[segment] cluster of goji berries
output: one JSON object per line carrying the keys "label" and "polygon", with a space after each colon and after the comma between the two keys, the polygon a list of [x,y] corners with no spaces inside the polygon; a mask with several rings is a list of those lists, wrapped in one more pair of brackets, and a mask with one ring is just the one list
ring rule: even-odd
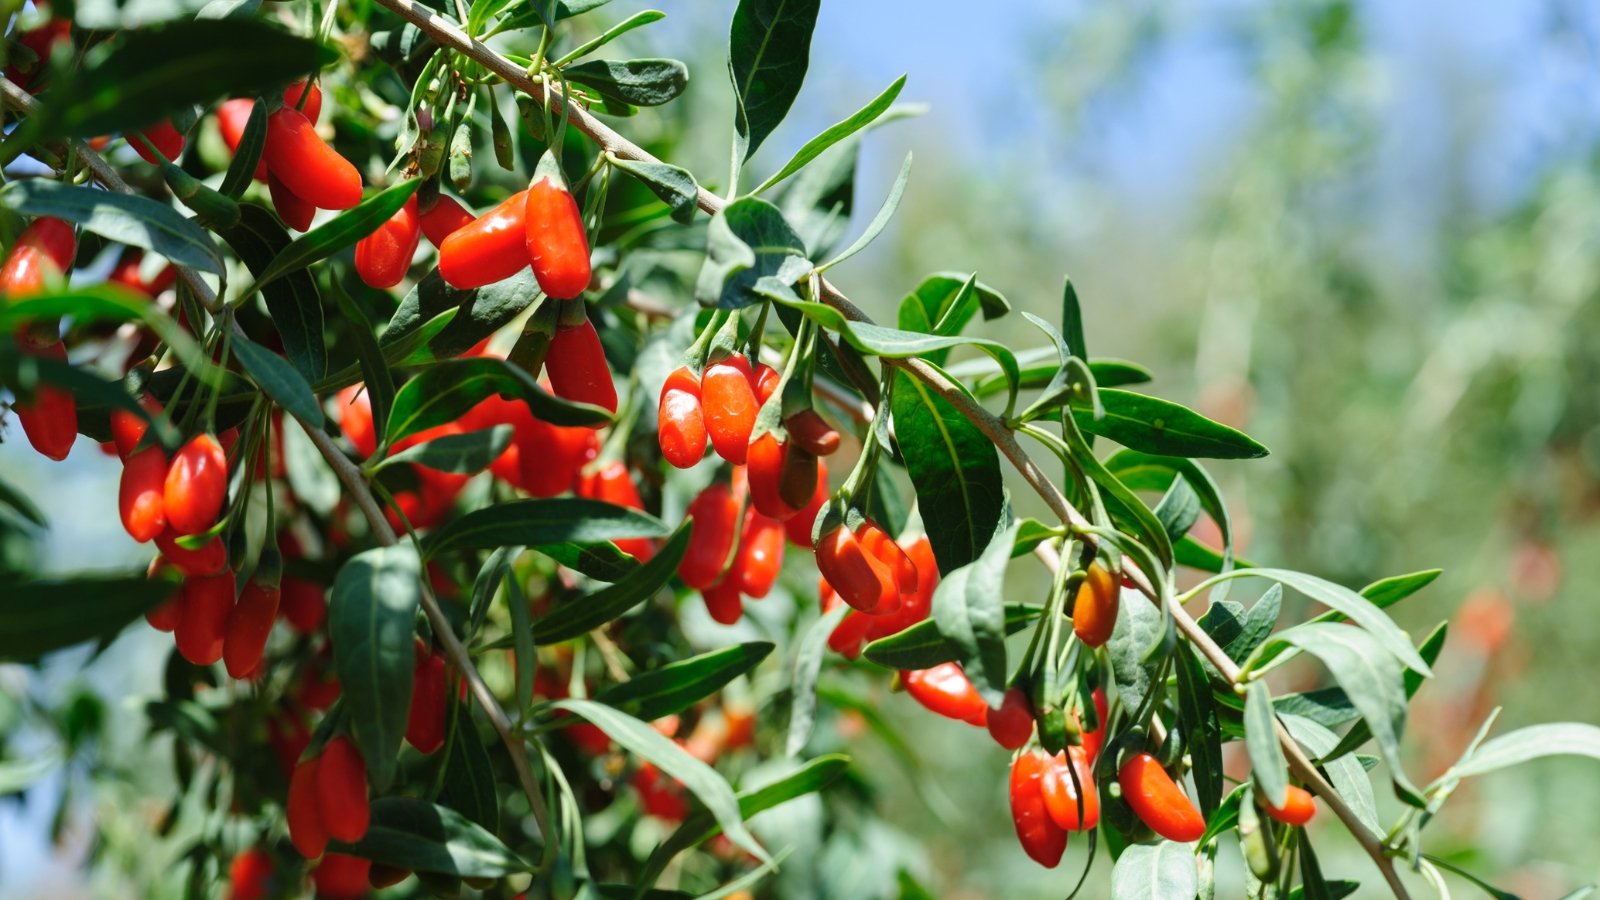
{"label": "cluster of goji berries", "polygon": [[[276,212],[287,227],[300,231],[307,231],[318,209],[341,210],[356,206],[362,199],[362,180],[359,170],[318,135],[315,129],[322,109],[322,93],[314,83],[298,82],[284,89],[282,106],[268,114],[266,136],[254,178],[265,183]],[[242,98],[225,101],[217,108],[218,129],[230,150],[237,150],[257,101]]]}
{"label": "cluster of goji berries", "polygon": [[[9,301],[20,300],[40,292],[52,283],[62,281],[73,265],[77,249],[76,235],[71,225],[56,218],[40,217],[23,231],[0,267],[0,295]],[[58,387],[40,384],[35,390],[31,399],[17,401],[12,407],[31,445],[44,456],[58,461],[66,458],[77,435],[78,427],[76,401],[71,393]],[[17,335],[19,348],[25,353],[65,363],[68,353],[53,322],[30,328],[24,327]]]}

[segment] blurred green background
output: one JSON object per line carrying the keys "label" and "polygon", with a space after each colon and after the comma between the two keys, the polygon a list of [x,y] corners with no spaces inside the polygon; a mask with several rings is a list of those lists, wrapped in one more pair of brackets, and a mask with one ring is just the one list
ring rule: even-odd
{"label": "blurred green background", "polygon": [[[1395,614],[1414,635],[1463,612],[1408,727],[1412,776],[1425,782],[1454,760],[1488,711],[1504,703],[1499,730],[1549,720],[1600,721],[1591,650],[1600,640],[1589,590],[1600,568],[1600,96],[1600,8],[1581,0],[1441,2],[1009,2],[995,5],[877,0],[824,4],[806,89],[756,168],[769,170],[814,133],[857,108],[901,72],[910,74],[903,99],[929,103],[928,114],[875,131],[862,148],[856,227],[875,209],[908,149],[917,159],[899,215],[870,250],[831,273],[850,296],[880,319],[928,272],[973,269],[1021,308],[1056,318],[1063,275],[1070,273],[1084,302],[1091,351],[1144,362],[1158,377],[1151,389],[1246,430],[1274,450],[1268,460],[1214,465],[1244,536],[1243,556],[1359,586],[1385,575],[1439,566],[1445,576]],[[1061,897],[1083,864],[1080,840],[1057,872],[1039,870],[1018,849],[1005,808],[1006,758],[981,731],[935,719],[879,686],[876,701],[922,759],[915,774],[870,735],[846,742],[878,785],[887,826],[869,826],[870,853],[829,849],[789,863],[780,879],[788,895],[893,896],[897,859],[942,897]],[[1429,832],[1433,849],[1528,897],[1555,897],[1598,877],[1593,849],[1600,838],[1600,768],[1559,759],[1495,775],[1464,788]],[[55,530],[41,549],[46,569],[117,566],[140,557],[116,524],[114,462],[83,440],[67,464],[52,467],[10,440],[0,446],[0,470],[77,531]],[[681,163],[712,183],[726,165],[728,102],[722,46],[733,3],[663,3],[670,17],[647,43],[692,64]],[[0,809],[0,896],[45,896],[74,882],[45,858],[40,807]],[[136,628],[88,672],[114,718],[142,715],[126,698],[158,690],[163,638]],[[1365,881],[1363,896],[1382,896],[1374,870],[1327,815],[1318,832],[1324,871]],[[34,687],[41,699],[64,703],[85,677],[69,653]],[[1038,333],[1014,316],[985,331],[1018,347],[1039,344]],[[101,762],[138,766],[140,747],[108,730]],[[1043,589],[1023,560],[1008,585],[1020,601]],[[1236,853],[1222,850],[1223,897],[1241,876]],[[1109,869],[1101,857],[1085,895],[1100,896]],[[1020,511],[1038,515],[1039,504],[1013,484]],[[641,6],[618,2],[616,19]]]}

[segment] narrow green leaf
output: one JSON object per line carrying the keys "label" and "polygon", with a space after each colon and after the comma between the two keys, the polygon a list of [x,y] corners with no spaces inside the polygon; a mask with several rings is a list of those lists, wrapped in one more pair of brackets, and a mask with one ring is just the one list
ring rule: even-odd
{"label": "narrow green leaf", "polygon": [[[1372,734],[1365,721],[1357,721],[1332,750],[1321,754],[1323,761],[1333,760],[1356,749],[1371,739]],[[1431,666],[1436,662],[1442,650],[1448,631],[1448,621],[1440,623],[1418,647],[1419,655]],[[1418,692],[1425,678],[1415,671],[1407,670],[1403,677],[1405,694],[1408,701]],[[1349,703],[1349,697],[1343,697],[1345,702]]]}
{"label": "narrow green leaf", "polygon": [[789,757],[797,757],[808,742],[814,725],[817,699],[817,685],[828,638],[849,610],[848,606],[840,603],[835,609],[823,615],[809,626],[796,648],[791,686],[790,721],[786,739],[786,752]]}
{"label": "narrow green leaf", "polygon": [[1120,697],[1127,708],[1137,710],[1153,687],[1158,661],[1149,659],[1150,648],[1156,644],[1165,628],[1164,616],[1156,606],[1135,595],[1126,598],[1118,607],[1118,619],[1111,637],[1105,646]]}
{"label": "narrow green leaf", "polygon": [[[687,548],[691,533],[690,524],[685,522],[650,560],[634,569],[623,579],[609,586],[558,606],[534,624],[532,634],[536,643],[549,644],[571,639],[606,624],[652,596],[672,578]],[[665,526],[652,518],[646,521],[614,519],[587,523],[561,522],[566,528],[595,528],[599,530],[626,530],[630,534],[616,534],[606,540],[635,535],[639,532],[652,531],[656,533],[641,535],[653,537],[665,532]],[[543,541],[527,540],[519,543],[539,544]],[[592,501],[582,501],[602,507],[610,506]],[[531,503],[547,503],[560,501],[527,501]],[[624,508],[611,506],[607,512]]]}
{"label": "narrow green leaf", "polygon": [[[740,814],[746,820],[760,813],[802,796],[822,790],[842,775],[851,762],[850,757],[840,754],[828,754],[812,759],[784,777],[758,788],[748,789],[737,794]],[[638,880],[639,884],[647,886],[654,883],[673,858],[685,850],[700,845],[722,831],[713,817],[701,811],[688,819],[665,841],[652,852]]]}
{"label": "narrow green leaf", "polygon": [[446,553],[467,550],[481,550],[513,545],[532,546],[565,542],[595,543],[633,537],[657,538],[666,536],[668,529],[662,522],[644,512],[598,501],[574,497],[531,499],[501,503],[471,512],[441,526],[423,539],[423,552],[430,558]]}
{"label": "narrow green leaf", "polygon": [[941,573],[948,574],[977,560],[996,533],[1006,512],[997,447],[947,401],[935,394],[926,384],[897,369],[893,375],[891,405],[897,438]]}
{"label": "narrow green leaf", "polygon": [[41,528],[47,528],[49,523],[40,509],[24,494],[13,485],[4,479],[0,477],[0,504],[12,510],[22,518]]}
{"label": "narrow green leaf", "polygon": [[44,581],[10,581],[0,593],[0,660],[24,662],[37,659],[47,653],[94,639],[109,639],[142,614],[169,598],[179,586],[166,578],[147,579],[142,573],[123,576],[106,575]]}
{"label": "narrow green leaf", "polygon": [[[887,668],[906,670],[924,669],[961,659],[961,647],[955,642],[939,633],[937,623],[929,618],[893,635],[875,640],[865,646],[862,655],[870,661]],[[1019,632],[1039,618],[1043,611],[1041,606],[1022,604],[1005,604],[1005,631],[1008,636]]]}
{"label": "narrow green leaf", "polygon": [[234,334],[232,338],[233,352],[253,381],[269,396],[293,416],[311,427],[320,427],[324,420],[323,412],[305,379],[285,360],[240,334]]}
{"label": "narrow green leaf", "polygon": [[13,180],[0,189],[0,207],[28,217],[47,216],[66,220],[116,243],[142,248],[167,258],[176,264],[220,275],[225,271],[219,251],[205,230],[166,204],[142,196],[125,194],[38,178]]}
{"label": "narrow green leaf", "polygon": [[471,474],[481,471],[498,458],[511,442],[513,429],[511,425],[499,425],[491,428],[458,434],[445,435],[407,448],[384,459],[378,468],[383,468],[402,463],[411,463],[439,471],[461,474]]}
{"label": "narrow green leaf", "polygon": [[1424,675],[1431,675],[1431,670],[1403,631],[1369,600],[1343,586],[1307,574],[1279,569],[1255,568],[1214,577],[1212,583],[1228,579],[1257,576],[1281,583],[1349,618],[1371,634],[1375,640],[1408,667]]}
{"label": "narrow green leaf", "polygon": [[455,358],[516,318],[542,296],[530,269],[524,269],[510,278],[474,290],[458,290],[446,284],[435,269],[422,278],[402,301],[379,340],[386,359],[393,363],[419,365]]}
{"label": "narrow green leaf", "polygon": [[698,207],[699,187],[691,173],[679,167],[659,162],[641,162],[617,157],[610,159],[613,165],[638,179],[672,209],[673,220],[686,224],[692,220]]}
{"label": "narrow green leaf", "polygon": [[334,580],[329,607],[329,630],[345,706],[375,791],[386,791],[396,775],[396,758],[406,727],[411,696],[414,661],[414,626],[421,598],[421,562],[410,542],[364,551],[347,561]]}
{"label": "narrow green leaf", "polygon": [[531,622],[529,603],[518,578],[512,577],[506,581],[507,589],[507,604],[511,621],[511,637],[515,670],[515,681],[517,708],[524,711],[532,707],[534,683],[538,661]]}
{"label": "narrow green leaf", "polygon": [[321,516],[329,516],[338,505],[342,488],[337,476],[297,420],[293,424],[285,422],[281,429],[283,463],[289,484],[296,499]]}
{"label": "narrow green leaf", "polygon": [[939,583],[932,598],[932,617],[942,635],[961,649],[960,663],[968,678],[994,709],[1000,706],[1007,684],[1005,611],[1002,603],[1004,577],[1017,527],[1013,524],[994,533],[977,559],[950,572]]}
{"label": "narrow green leaf", "polygon": [[770,655],[775,645],[764,640],[724,648],[672,663],[611,686],[596,695],[594,699],[645,721],[651,721],[680,712],[715,693],[734,679],[752,670]]}
{"label": "narrow green leaf", "polygon": [[420,799],[396,796],[375,798],[371,803],[371,824],[366,835],[354,844],[331,843],[329,848],[396,868],[463,878],[497,879],[515,873],[533,871],[534,867],[511,851],[494,835],[458,812]]}
{"label": "narrow green leaf", "polygon": [[1247,748],[1257,789],[1270,806],[1281,807],[1286,804],[1289,784],[1286,760],[1278,740],[1270,690],[1264,682],[1257,680],[1249,683],[1246,692],[1244,722]]}
{"label": "narrow green leaf", "polygon": [[[787,163],[751,193],[761,194],[800,170],[826,150],[869,125],[888,109],[904,87],[906,76],[902,75],[869,103],[846,119],[830,127],[803,145]],[[898,201],[898,191],[892,191],[891,195]]]}
{"label": "narrow green leaf", "polygon": [[1194,764],[1191,771],[1195,781],[1199,808],[1208,820],[1214,815],[1221,801],[1224,785],[1221,729],[1207,674],[1198,655],[1189,644],[1180,644],[1174,659],[1178,691],[1180,720],[1187,736],[1187,747]]}
{"label": "narrow green leaf", "polygon": [[1529,726],[1486,741],[1446,774],[1457,779],[1481,775],[1548,756],[1563,755],[1585,756],[1600,760],[1600,727],[1584,723],[1564,722]]}
{"label": "narrow green leaf", "polygon": [[396,395],[386,438],[392,444],[420,431],[455,420],[489,396],[497,394],[505,399],[525,401],[536,418],[557,425],[597,425],[610,421],[610,415],[598,407],[566,401],[547,392],[524,370],[502,359],[491,357],[477,357],[441,363],[428,368],[402,386]]}
{"label": "narrow green leaf", "polygon": [[800,90],[808,65],[810,43],[821,0],[740,0],[731,24],[729,64],[737,101],[736,130],[740,140],[740,159],[749,159],[785,116]]}
{"label": "narrow green leaf", "polygon": [[678,781],[702,802],[732,842],[763,861],[771,858],[748,832],[743,823],[738,802],[731,788],[721,775],[642,721],[597,702],[577,699],[562,699],[551,704],[554,708],[578,715],[598,727],[621,746],[656,765],[664,774]]}
{"label": "narrow green leaf", "polygon": [[82,63],[48,93],[38,117],[41,137],[80,136],[110,133],[148,126],[187,106],[208,103],[223,95],[259,95],[335,61],[334,49],[253,19],[173,21],[160,27],[133,29],[85,54]]}
{"label": "narrow green leaf", "polygon": [[1190,530],[1198,519],[1201,509],[1199,497],[1182,476],[1178,476],[1157,506],[1154,512],[1172,542],[1177,542]]}
{"label": "narrow green leaf", "polygon": [[265,146],[268,114],[266,104],[257,101],[253,106],[245,127],[219,188],[221,193],[237,200],[241,197],[252,181]]}
{"label": "narrow green leaf", "polygon": [[863,232],[851,245],[829,260],[817,267],[819,272],[825,271],[835,265],[848,259],[867,247],[888,224],[898,206],[909,178],[913,156],[909,151],[886,199]]}
{"label": "narrow green leaf", "polygon": [[574,60],[578,59],[609,43],[627,32],[665,18],[666,13],[656,10],[648,10],[637,13],[609,28],[594,38],[576,47],[551,64],[559,68]]}
{"label": "narrow green leaf", "polygon": [[[308,382],[315,383],[325,374],[327,362],[322,301],[315,281],[307,271],[298,271],[276,280],[263,291],[269,314],[283,344],[285,354],[295,368]],[[240,224],[217,232],[254,274],[266,271],[291,243],[288,233],[271,212],[252,203],[240,203]]]}
{"label": "narrow green leaf", "polygon": [[1153,375],[1150,370],[1139,364],[1125,360],[1100,358],[1087,361],[1095,377],[1097,384],[1103,388],[1113,388],[1127,385],[1147,383],[1153,380]]}
{"label": "narrow green leaf", "polygon": [[1364,826],[1376,837],[1382,834],[1371,782],[1361,762],[1352,754],[1335,758],[1328,756],[1340,742],[1339,735],[1313,721],[1299,716],[1280,713],[1280,719],[1290,734],[1314,758],[1324,760],[1318,764],[1326,773],[1330,783]]}
{"label": "narrow green leaf", "polygon": [[1072,416],[1082,430],[1113,440],[1128,448],[1152,454],[1190,458],[1199,457],[1231,459],[1264,457],[1268,454],[1267,448],[1238,430],[1214,421],[1176,403],[1142,394],[1108,388],[1100,391],[1100,398],[1105,408],[1105,415],[1097,420],[1090,410],[1074,403]]}
{"label": "narrow green leaf", "polygon": [[440,800],[451,809],[459,812],[491,833],[498,833],[500,821],[499,806],[492,761],[474,723],[470,701],[452,701],[451,707],[455,730],[447,748]]}
{"label": "narrow green leaf", "polygon": [[1430,569],[1408,574],[1389,577],[1373,583],[1362,589],[1359,593],[1381,609],[1392,606],[1429,585],[1442,574],[1442,569]]}
{"label": "narrow green leaf", "polygon": [[1062,301],[1062,317],[1061,332],[1071,355],[1087,361],[1089,359],[1080,303],[1074,283],[1069,277],[1064,281]]}
{"label": "narrow green leaf", "polygon": [[294,240],[276,255],[264,271],[257,274],[254,288],[258,290],[281,277],[304,269],[355,243],[373,232],[401,209],[422,183],[420,179],[408,179],[367,198],[357,205]]}

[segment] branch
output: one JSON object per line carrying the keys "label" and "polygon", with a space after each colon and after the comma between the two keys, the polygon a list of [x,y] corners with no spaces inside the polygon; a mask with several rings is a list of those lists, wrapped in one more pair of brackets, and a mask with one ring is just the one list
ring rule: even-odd
{"label": "branch", "polygon": [[[468,650],[455,634],[424,577],[421,604],[447,656],[467,680],[494,727],[508,747],[514,768],[548,847],[554,846],[547,807],[529,766],[521,739],[513,733],[511,722],[475,668]],[[358,467],[337,447],[321,427],[295,417],[367,519],[378,542],[385,547],[399,542]],[[112,166],[83,141],[74,139],[71,146],[94,178],[112,192],[131,195],[136,193]],[[207,310],[215,315],[221,310],[214,290],[193,268],[175,265],[178,275]],[[39,105],[32,95],[8,79],[0,75],[0,100],[26,114],[34,114]],[[233,330],[242,334],[236,320],[232,322]]]}
{"label": "branch", "polygon": [[[602,151],[630,161],[661,162],[593,116],[579,104],[569,103],[556,86],[530,76],[527,71],[463,32],[459,27],[412,0],[377,0],[418,27],[441,45],[469,57],[536,101],[546,103],[554,114],[564,107],[570,123],[596,143]],[[1015,432],[998,417],[970,399],[968,395],[937,370],[918,359],[884,360],[930,386],[990,438],[1029,484],[1062,521],[1080,529],[1091,524],[1067,500],[1018,443]],[[1378,839],[1372,835],[1279,724],[1279,737],[1291,770],[1331,807],[1377,865],[1397,897],[1409,896]],[[1166,605],[1179,630],[1226,678],[1237,681],[1238,667],[1183,608],[1161,594],[1143,572],[1129,571],[1136,588],[1156,605]],[[853,321],[872,322],[869,317],[828,281],[822,279],[823,299]],[[699,208],[715,216],[727,201],[701,187],[696,200]]]}

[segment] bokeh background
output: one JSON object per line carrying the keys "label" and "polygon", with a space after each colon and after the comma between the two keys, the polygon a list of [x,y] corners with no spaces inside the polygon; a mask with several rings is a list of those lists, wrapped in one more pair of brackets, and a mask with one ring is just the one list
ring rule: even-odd
{"label": "bokeh background", "polygon": [[[1408,730],[1412,776],[1425,783],[1454,760],[1486,714],[1503,703],[1498,729],[1558,719],[1600,722],[1592,650],[1600,641],[1592,586],[1600,579],[1600,24],[1600,6],[1580,0],[1027,2],[878,1],[823,4],[807,83],[791,116],[756,159],[764,170],[906,72],[905,100],[929,104],[926,114],[874,130],[861,151],[856,228],[870,217],[909,150],[916,165],[898,217],[870,249],[831,274],[853,299],[881,318],[928,272],[973,269],[1021,308],[1055,319],[1066,274],[1083,298],[1091,352],[1141,361],[1157,374],[1154,390],[1244,429],[1273,449],[1269,459],[1213,466],[1243,530],[1242,555],[1359,586],[1384,575],[1440,566],[1444,577],[1394,613],[1414,635],[1457,615],[1436,679],[1424,687]],[[870,733],[842,740],[877,784],[885,822],[867,830],[872,852],[830,851],[792,860],[779,882],[787,896],[894,896],[901,865],[939,897],[1061,897],[1083,865],[1081,842],[1056,873],[1034,867],[1017,847],[1003,801],[1006,760],[983,732],[921,714],[907,697],[887,698],[882,710],[916,754],[915,769]],[[1555,897],[1599,877],[1600,767],[1555,759],[1479,780],[1461,791],[1429,833],[1432,849],[1527,897]],[[158,691],[165,638],[133,628],[86,669],[85,654],[62,654],[36,675],[0,665],[0,683],[82,725],[100,766],[147,766],[138,698]],[[64,465],[43,462],[6,434],[0,472],[26,489],[59,524],[39,545],[0,544],[0,551],[39,554],[44,569],[123,567],[142,556],[118,527],[113,503],[117,465],[84,440]],[[723,43],[733,2],[660,3],[669,18],[640,43],[691,63],[687,140],[677,160],[713,184],[726,165],[728,105]],[[0,897],[69,896],[82,884],[44,839],[59,803],[0,804]],[[1354,844],[1325,816],[1317,841],[1328,874],[1381,883]],[[38,801],[89,794],[84,758],[30,793]],[[1020,347],[1038,344],[1038,333],[1014,316],[985,332]],[[1041,585],[1019,568],[1008,587],[1021,600]],[[141,811],[132,791],[123,810],[132,849]],[[1237,854],[1223,849],[1224,885],[1239,883]],[[1101,857],[1084,895],[1100,896],[1108,868]],[[0,691],[0,733],[19,721]],[[104,785],[92,789],[96,807],[116,810]]]}

